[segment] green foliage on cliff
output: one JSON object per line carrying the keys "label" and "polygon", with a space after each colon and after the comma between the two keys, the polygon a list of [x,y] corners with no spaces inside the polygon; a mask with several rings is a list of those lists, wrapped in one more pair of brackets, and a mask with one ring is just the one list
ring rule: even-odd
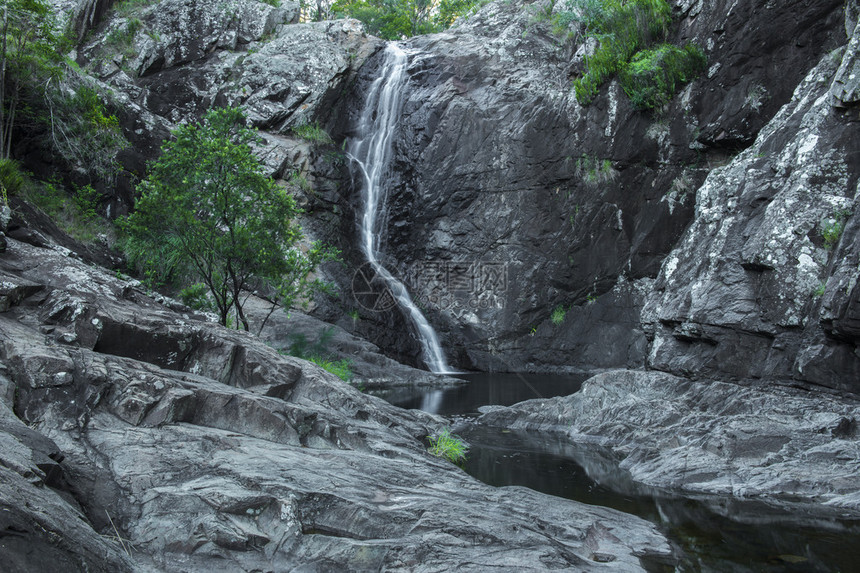
{"label": "green foliage on cliff", "polygon": [[668,103],[680,87],[694,79],[706,69],[706,58],[697,46],[689,44],[682,48],[665,43],[653,49],[644,50],[636,54],[629,63],[620,72],[621,85],[633,105],[640,109],[651,109],[658,108]]}
{"label": "green foliage on cliff", "polygon": [[349,382],[353,378],[353,373],[351,369],[349,360],[345,359],[337,360],[331,360],[316,356],[311,356],[306,359],[319,366],[325,370],[333,374],[345,382]]}
{"label": "green foliage on cliff", "polygon": [[280,351],[281,354],[290,355],[307,360],[319,366],[325,370],[337,376],[343,381],[348,382],[353,378],[350,361],[346,359],[338,359],[328,350],[328,346],[335,333],[333,327],[328,327],[320,332],[316,340],[311,342],[304,333],[298,333],[291,336],[292,341],[288,351]]}
{"label": "green foliage on cliff", "polygon": [[671,9],[666,0],[568,0],[565,9],[555,14],[554,31],[564,31],[585,41],[596,43],[596,48],[585,59],[585,69],[583,75],[574,81],[574,92],[581,105],[588,105],[597,94],[601,85],[617,74],[621,78],[624,91],[638,109],[652,109],[668,102],[681,86],[690,81],[705,68],[705,56],[697,47],[689,45],[681,48],[666,43],[649,50],[652,45],[665,39],[671,22]]}
{"label": "green foliage on cliff", "polygon": [[18,194],[29,203],[43,211],[62,230],[70,236],[83,243],[95,243],[100,236],[112,241],[113,231],[112,224],[100,216],[98,211],[101,194],[90,185],[74,188],[73,193],[68,193],[57,179],[42,182],[27,179]]}
{"label": "green foliage on cliff", "polygon": [[838,243],[844,230],[847,220],[850,216],[850,212],[844,209],[838,209],[830,217],[820,223],[819,231],[821,236],[824,241],[824,245],[827,250],[832,250]]}
{"label": "green foliage on cliff", "polygon": [[106,110],[103,95],[92,80],[82,77],[76,64],[63,55],[72,47],[71,32],[59,34],[54,7],[44,0],[4,0],[0,6],[0,140],[0,158],[9,158],[18,143],[13,136],[32,141],[44,151],[62,158],[75,170],[86,172],[93,180],[99,179],[111,184],[119,168],[114,161],[116,153],[126,145],[116,118]]}
{"label": "green foliage on cliff", "polygon": [[[96,179],[112,184],[121,168],[116,161],[117,154],[129,145],[120,128],[118,118],[109,111],[102,99],[108,100],[96,88],[80,78],[74,80],[81,82],[70,96],[63,89],[52,95],[46,117],[43,112],[41,120],[50,134],[53,147],[70,163],[89,174],[91,178]],[[71,79],[66,81],[67,85],[72,83]]]}
{"label": "green foliage on cliff", "polygon": [[398,40],[421,34],[438,32],[452,25],[457,18],[467,14],[477,6],[481,4],[483,0],[441,0],[437,3],[432,0],[336,0],[331,9],[332,13],[337,16],[355,18],[363,22],[369,33],[389,40]]}
{"label": "green foliage on cliff", "polygon": [[174,140],[163,145],[161,157],[151,166],[150,173],[140,186],[141,194],[134,213],[121,223],[127,235],[123,245],[130,259],[153,283],[170,279],[205,283],[222,325],[227,325],[231,310],[246,331],[250,327],[243,311],[242,291],[260,279],[277,291],[286,308],[297,298],[309,295],[321,285],[308,276],[320,262],[336,257],[336,252],[314,243],[305,253],[296,246],[303,236],[295,218],[300,212],[293,198],[271,178],[265,175],[250,146],[260,141],[256,131],[246,128],[244,114],[238,109],[213,109],[208,112],[200,123],[181,126],[173,132]]}
{"label": "green foliage on cliff", "polygon": [[646,47],[653,42],[664,37],[671,20],[671,9],[665,0],[569,0],[567,13],[570,21],[579,25],[586,39],[595,39],[599,46],[586,61],[586,72],[574,82],[576,97],[584,105],[591,102],[602,84],[626,65],[636,52]]}
{"label": "green foliage on cliff", "polygon": [[9,158],[12,145],[12,135],[22,115],[26,115],[29,101],[38,96],[44,84],[61,75],[60,65],[61,59],[58,49],[60,38],[55,32],[55,21],[52,6],[44,0],[4,0],[0,8],[0,31],[2,35],[0,42],[0,158]]}
{"label": "green foliage on cliff", "polygon": [[292,131],[297,136],[310,142],[321,145],[332,144],[333,142],[331,136],[316,122],[312,124],[306,123],[294,127]]}
{"label": "green foliage on cliff", "polygon": [[5,203],[9,196],[15,195],[21,190],[24,185],[24,176],[16,161],[9,159],[0,159],[0,192],[3,196]]}

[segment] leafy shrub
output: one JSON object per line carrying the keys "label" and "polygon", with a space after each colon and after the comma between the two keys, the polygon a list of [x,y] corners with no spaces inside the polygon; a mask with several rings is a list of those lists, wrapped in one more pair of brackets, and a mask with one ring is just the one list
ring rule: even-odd
{"label": "leafy shrub", "polygon": [[143,8],[156,3],[154,0],[126,0],[114,4],[114,9],[119,16],[124,17],[128,17],[135,13],[139,13]]}
{"label": "leafy shrub", "polygon": [[813,296],[817,298],[823,296],[826,291],[826,284],[825,282],[821,282],[816,288],[813,292]]}
{"label": "leafy shrub", "polygon": [[290,184],[298,188],[304,192],[310,194],[312,194],[314,191],[313,187],[304,174],[297,170],[291,174],[289,181]]}
{"label": "leafy shrub", "polygon": [[59,95],[54,103],[55,111],[50,117],[52,141],[59,154],[68,162],[86,171],[92,177],[112,184],[121,168],[116,161],[117,154],[129,144],[120,130],[118,118],[109,112],[102,100],[103,95],[86,83],[86,80],[80,79],[81,83],[72,95]]}
{"label": "leafy shrub", "polygon": [[307,359],[311,356],[325,356],[329,354],[328,346],[334,334],[334,327],[329,327],[322,330],[315,341],[310,342],[305,334],[301,333],[296,333],[291,336],[292,341],[287,354],[297,357]]}
{"label": "leafy shrub", "polygon": [[670,101],[683,85],[695,79],[706,67],[706,59],[702,51],[695,45],[689,44],[682,48],[665,43],[651,49],[639,51],[620,72],[621,85],[634,107],[641,109],[653,109],[661,107]]}
{"label": "leafy shrub", "polygon": [[95,241],[98,235],[111,235],[112,229],[108,222],[99,216],[96,209],[100,195],[89,185],[79,189],[71,196],[64,191],[56,181],[40,183],[34,183],[23,189],[22,197],[46,213],[60,229],[79,241],[86,243],[91,243]]}
{"label": "leafy shrub", "polygon": [[568,4],[572,21],[576,21],[583,28],[585,37],[597,40],[599,45],[592,55],[586,58],[586,73],[574,82],[575,95],[582,106],[590,103],[597,94],[600,86],[614,74],[622,69],[635,53],[651,43],[664,37],[671,21],[671,9],[665,0],[607,0],[593,1],[571,0]]}
{"label": "leafy shrub", "polygon": [[564,320],[566,315],[566,311],[563,305],[558,305],[553,311],[551,315],[551,322],[555,325],[560,325]]}
{"label": "leafy shrub", "polygon": [[307,360],[334,374],[346,382],[350,381],[354,375],[351,369],[351,365],[349,359],[342,359],[338,360],[331,358],[331,354],[328,350],[328,345],[334,334],[334,326],[322,330],[314,342],[310,342],[305,334],[301,333],[294,334],[289,349],[279,353],[293,356]]}
{"label": "leafy shrub", "polygon": [[99,217],[98,210],[98,206],[102,195],[89,184],[76,190],[73,199],[78,211],[80,217],[84,223],[93,222]]}
{"label": "leafy shrub", "polygon": [[468,448],[463,440],[459,436],[452,434],[448,428],[444,428],[437,437],[427,436],[431,446],[429,451],[432,455],[445,458],[454,463],[459,464],[465,461]]}
{"label": "leafy shrub", "polygon": [[8,199],[8,196],[18,194],[24,185],[25,180],[23,175],[17,162],[10,159],[0,159],[0,191],[3,195],[4,201]]}
{"label": "leafy shrub", "polygon": [[204,283],[195,283],[181,290],[178,294],[181,301],[187,306],[196,310],[211,310],[213,306],[208,294],[208,289]]}
{"label": "leafy shrub", "polygon": [[114,130],[119,128],[119,122],[116,116],[108,112],[103,103],[97,91],[89,86],[81,86],[76,91],[71,100],[71,104],[78,110],[86,121],[95,129],[109,129]]}
{"label": "leafy shrub", "polygon": [[136,34],[142,27],[142,22],[137,18],[128,18],[125,23],[115,27],[105,36],[105,44],[118,52],[122,55],[130,56],[134,53],[131,51],[133,40]]}
{"label": "leafy shrub", "polygon": [[[452,25],[457,18],[472,12],[486,0],[441,0],[437,3],[429,0],[337,0],[331,5],[330,14],[337,17],[350,17],[360,20],[365,26],[368,33],[389,40],[397,40],[416,35],[438,32]],[[323,3],[317,0],[317,9],[312,10],[312,19],[323,19],[328,15],[320,8]]]}
{"label": "leafy shrub", "polygon": [[681,48],[665,43],[653,49],[646,48],[665,39],[671,20],[671,8],[665,0],[568,0],[566,8],[555,16],[554,33],[580,34],[583,39],[597,41],[597,48],[585,60],[585,70],[582,76],[574,81],[575,96],[581,105],[588,105],[598,93],[600,86],[616,74],[620,75],[623,89],[638,109],[652,109],[669,101],[682,85],[690,81],[705,68],[705,56],[697,47],[690,45]]}

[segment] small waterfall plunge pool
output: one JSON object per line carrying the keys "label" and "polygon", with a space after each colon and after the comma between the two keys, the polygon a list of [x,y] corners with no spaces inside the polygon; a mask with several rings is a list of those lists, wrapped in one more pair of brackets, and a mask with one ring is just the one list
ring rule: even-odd
{"label": "small waterfall plunge pool", "polygon": [[680,550],[679,571],[748,572],[839,572],[860,571],[860,521],[855,517],[836,517],[799,506],[788,509],[753,500],[743,500],[727,496],[692,496],[642,486],[633,482],[608,451],[592,446],[579,446],[560,436],[485,427],[471,422],[482,405],[509,405],[532,398],[566,395],[576,391],[587,376],[480,373],[461,375],[469,384],[441,389],[415,388],[394,390],[381,396],[400,407],[418,409],[454,418],[454,430],[470,444],[470,453],[463,469],[476,478],[492,486],[520,485],[548,494],[631,513],[654,522]]}

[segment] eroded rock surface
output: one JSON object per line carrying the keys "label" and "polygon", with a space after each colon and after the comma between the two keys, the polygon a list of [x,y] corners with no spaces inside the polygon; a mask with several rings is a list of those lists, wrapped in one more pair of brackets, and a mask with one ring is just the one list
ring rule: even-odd
{"label": "eroded rock surface", "polygon": [[567,397],[526,401],[509,408],[493,407],[478,419],[480,423],[511,428],[566,434],[573,442],[594,443],[611,448],[620,459],[620,465],[636,482],[649,486],[702,493],[714,493],[782,501],[811,501],[834,507],[860,511],[860,485],[856,478],[860,469],[860,435],[857,428],[860,406],[856,401],[789,388],[753,388],[718,382],[698,383],[665,373],[621,370],[600,374],[586,381],[579,392]]}
{"label": "eroded rock surface", "polygon": [[613,570],[639,570],[643,560],[671,558],[668,543],[648,522],[618,512],[560,500],[522,488],[493,488],[475,481],[453,465],[427,454],[423,438],[442,427],[442,420],[431,415],[404,411],[356,390],[309,363],[280,355],[251,335],[222,328],[177,307],[179,313],[153,300],[136,284],[87,265],[58,248],[38,247],[12,239],[0,262],[0,281],[6,308],[0,315],[0,441],[0,468],[4,562],[29,566],[44,558],[69,570],[109,571],[300,570],[388,570],[399,571],[484,570],[498,565],[524,571],[565,568],[579,571],[605,569],[601,562],[611,555]]}

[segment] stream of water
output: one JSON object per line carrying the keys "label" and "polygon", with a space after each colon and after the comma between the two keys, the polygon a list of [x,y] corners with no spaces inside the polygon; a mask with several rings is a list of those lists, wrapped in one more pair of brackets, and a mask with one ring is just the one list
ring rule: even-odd
{"label": "stream of water", "polygon": [[348,142],[348,154],[361,175],[363,207],[359,223],[361,248],[374,273],[384,282],[391,296],[415,327],[422,349],[423,358],[429,369],[436,373],[452,373],[445,356],[436,333],[423,314],[413,301],[404,284],[392,275],[379,261],[382,236],[382,217],[385,211],[385,177],[389,168],[393,136],[396,131],[402,105],[402,97],[408,77],[407,72],[408,56],[397,44],[389,43],[385,53],[386,58],[379,77],[373,82],[361,114],[356,137]]}
{"label": "stream of water", "polygon": [[486,427],[473,423],[474,415],[482,405],[509,405],[527,399],[569,394],[578,390],[585,376],[556,376],[509,374],[475,374],[462,377],[470,381],[467,385],[441,389],[398,390],[383,397],[395,404],[449,416],[457,416],[456,430],[471,446],[464,470],[485,483],[495,486],[520,485],[549,494],[590,504],[605,506],[640,516],[655,523],[679,549],[681,560],[678,571],[739,572],[844,572],[860,570],[860,520],[855,516],[823,511],[819,508],[799,505],[783,506],[725,496],[690,496],[635,484],[610,451],[598,447],[573,444],[566,437]]}

